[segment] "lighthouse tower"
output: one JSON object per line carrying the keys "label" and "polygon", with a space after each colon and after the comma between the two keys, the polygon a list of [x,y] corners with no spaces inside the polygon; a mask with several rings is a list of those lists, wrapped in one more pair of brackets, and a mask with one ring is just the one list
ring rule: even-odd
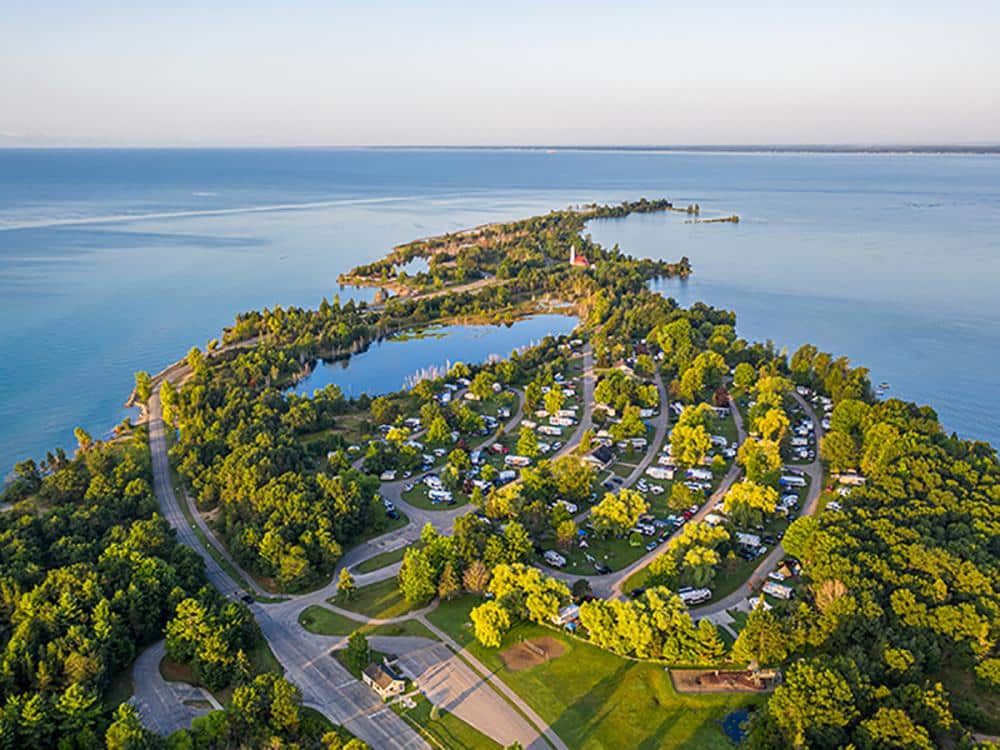
{"label": "lighthouse tower", "polygon": [[576,256],[575,249],[575,244],[571,244],[570,255],[570,260],[569,258],[571,265],[575,263]]}

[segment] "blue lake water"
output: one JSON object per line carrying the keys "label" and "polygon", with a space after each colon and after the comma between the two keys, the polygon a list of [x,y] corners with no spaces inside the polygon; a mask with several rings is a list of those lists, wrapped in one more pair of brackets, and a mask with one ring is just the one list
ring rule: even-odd
{"label": "blue lake water", "polygon": [[368,350],[347,360],[324,362],[294,388],[296,393],[308,395],[330,384],[339,386],[346,396],[351,397],[366,393],[372,396],[394,392],[412,383],[414,376],[428,375],[437,376],[457,362],[477,364],[496,358],[506,358],[515,350],[538,343],[548,335],[568,334],[578,324],[575,317],[559,315],[540,315],[518,321],[509,326],[476,325],[433,326],[421,330],[419,334],[387,339],[373,344]]}
{"label": "blue lake water", "polygon": [[833,155],[419,150],[48,150],[0,151],[0,468],[59,445],[71,447],[74,424],[100,435],[127,414],[122,405],[137,369],[155,371],[218,334],[241,311],[275,305],[316,306],[323,296],[370,296],[370,290],[341,290],[335,280],[340,271],[377,258],[402,241],[490,221],[517,218],[574,203],[665,196],[680,204],[699,202],[705,216],[740,213],[741,224],[686,225],[681,214],[594,223],[593,237],[636,254],[691,258],[696,273],[686,283],[667,282],[663,290],[685,303],[699,299],[738,311],[740,333],[791,347],[808,340],[871,367],[874,379],[892,382],[892,394],[934,405],[946,426],[965,436],[999,441],[1000,431],[990,399],[1000,358],[1000,157],[971,156]]}

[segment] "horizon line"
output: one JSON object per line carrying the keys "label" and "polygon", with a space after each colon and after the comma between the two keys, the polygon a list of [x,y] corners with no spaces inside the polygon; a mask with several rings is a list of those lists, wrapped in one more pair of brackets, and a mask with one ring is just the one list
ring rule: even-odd
{"label": "horizon line", "polygon": [[184,150],[407,150],[501,151],[595,151],[754,153],[816,153],[845,154],[860,153],[883,154],[1000,154],[1000,143],[782,143],[710,144],[589,144],[466,144],[336,144],[260,145],[240,144],[218,145],[201,144],[143,145],[83,144],[21,144],[0,142],[0,150],[9,151],[48,150],[117,150],[121,151]]}

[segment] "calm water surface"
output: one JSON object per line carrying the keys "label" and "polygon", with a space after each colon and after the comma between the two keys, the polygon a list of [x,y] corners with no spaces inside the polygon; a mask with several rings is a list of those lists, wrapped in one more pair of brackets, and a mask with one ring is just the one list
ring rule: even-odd
{"label": "calm water surface", "polygon": [[506,326],[476,325],[433,326],[422,330],[417,334],[376,342],[366,351],[349,359],[323,363],[295,387],[295,392],[307,395],[330,384],[338,385],[346,396],[351,397],[366,393],[373,396],[394,392],[413,383],[413,376],[429,375],[436,376],[458,361],[473,364],[507,357],[515,350],[538,343],[548,335],[568,334],[577,324],[577,318],[561,315],[538,315]]}
{"label": "calm water surface", "polygon": [[[662,290],[685,304],[698,299],[738,311],[740,334],[794,347],[807,340],[873,368],[873,379],[891,381],[894,395],[933,404],[947,427],[969,437],[1000,440],[992,398],[1000,356],[1000,158],[973,156],[765,155],[610,152],[308,150],[27,150],[0,153],[0,468],[71,441],[72,426],[79,424],[100,435],[127,414],[122,406],[136,369],[155,371],[213,337],[241,311],[275,305],[316,306],[323,296],[368,296],[371,291],[341,290],[335,279],[342,270],[378,258],[396,243],[489,221],[518,218],[573,203],[661,196],[701,204],[705,216],[740,213],[741,224],[691,225],[680,214],[596,222],[589,228],[594,238],[636,254],[691,258],[696,274],[685,284],[665,283]],[[377,350],[390,385],[416,368],[410,344],[388,343]],[[504,352],[506,328],[483,335],[486,354]],[[470,358],[444,349],[433,356]]]}

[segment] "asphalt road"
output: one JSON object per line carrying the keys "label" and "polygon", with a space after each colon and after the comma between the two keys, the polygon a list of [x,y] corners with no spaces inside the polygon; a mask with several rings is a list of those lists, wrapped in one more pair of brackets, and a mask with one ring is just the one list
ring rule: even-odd
{"label": "asphalt road", "polygon": [[[147,647],[137,658],[132,669],[134,692],[129,702],[135,706],[144,725],[164,736],[190,726],[193,719],[221,706],[207,690],[180,682],[168,682],[161,675],[159,665],[165,655],[165,644],[162,640]],[[188,704],[192,702],[208,702],[212,707],[201,707]]]}
{"label": "asphalt road", "polygon": [[[780,541],[761,561],[748,579],[745,588],[741,588],[718,600],[699,607],[691,608],[690,612],[693,618],[700,618],[717,614],[734,607],[746,599],[750,592],[758,592],[770,572],[775,569],[786,554]],[[821,423],[811,406],[801,396],[793,392],[794,396],[812,420],[816,439],[816,459],[808,465],[796,467],[808,474],[810,481],[806,499],[803,504],[801,516],[811,516],[816,512],[818,499],[823,487],[823,469],[819,456],[819,447],[823,432]]]}
{"label": "asphalt road", "polygon": [[[377,696],[330,656],[325,643],[303,630],[297,622],[271,617],[266,606],[255,603],[252,608],[266,640],[291,681],[302,691],[304,703],[320,711],[332,721],[343,725],[374,748],[388,748],[394,750],[411,750],[428,747],[427,743],[402,719],[381,703]],[[198,553],[204,561],[209,580],[225,595],[236,596],[242,592],[202,545],[182,514],[171,485],[161,405],[155,393],[149,401],[149,439],[154,475],[154,487],[163,515],[177,531],[178,539]],[[147,707],[148,720],[153,727],[171,722],[172,711],[152,702]],[[148,674],[144,672],[137,690],[147,691]]]}

